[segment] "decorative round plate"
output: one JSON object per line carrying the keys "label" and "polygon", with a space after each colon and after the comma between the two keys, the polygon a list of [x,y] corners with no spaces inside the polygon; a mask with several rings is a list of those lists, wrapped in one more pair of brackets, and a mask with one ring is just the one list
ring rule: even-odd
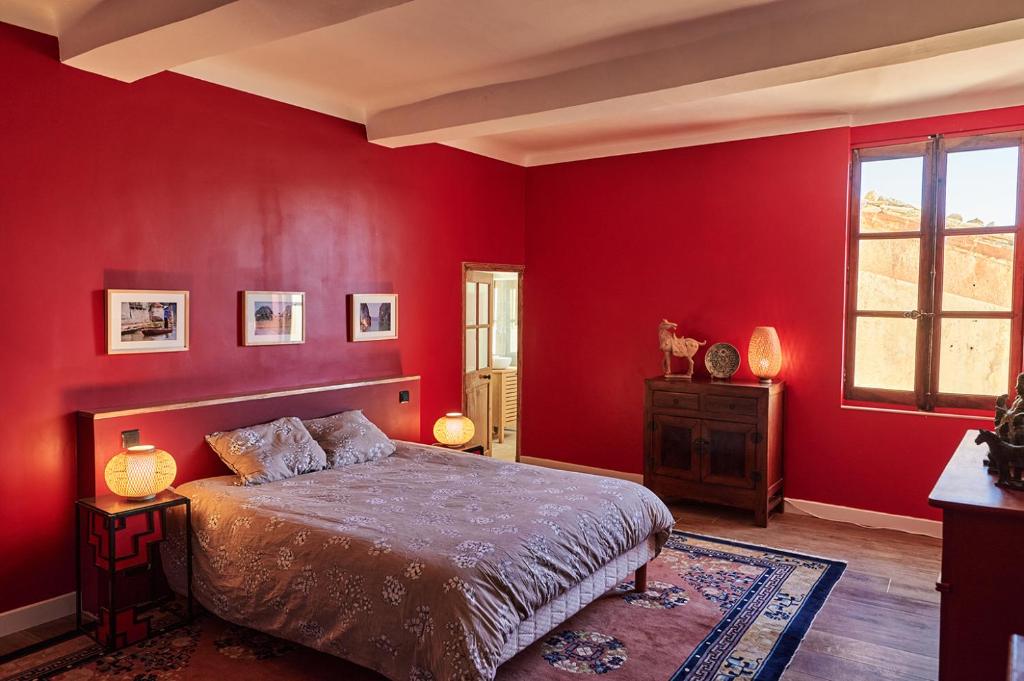
{"label": "decorative round plate", "polygon": [[738,350],[729,343],[720,342],[711,346],[705,354],[705,364],[712,377],[718,379],[729,379],[738,369],[740,365],[740,356]]}

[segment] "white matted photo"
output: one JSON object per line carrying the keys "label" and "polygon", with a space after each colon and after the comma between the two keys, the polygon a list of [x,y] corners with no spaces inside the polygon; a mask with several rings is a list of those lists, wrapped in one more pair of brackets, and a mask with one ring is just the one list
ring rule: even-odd
{"label": "white matted photo", "polygon": [[305,292],[255,291],[244,291],[243,296],[243,341],[245,346],[292,344],[305,343]]}
{"label": "white matted photo", "polygon": [[107,336],[107,354],[168,352],[188,350],[189,316],[189,291],[133,290],[108,289],[106,297]]}
{"label": "white matted photo", "polygon": [[398,315],[397,294],[351,294],[349,298],[349,337],[351,341],[366,341],[396,339],[398,335]]}

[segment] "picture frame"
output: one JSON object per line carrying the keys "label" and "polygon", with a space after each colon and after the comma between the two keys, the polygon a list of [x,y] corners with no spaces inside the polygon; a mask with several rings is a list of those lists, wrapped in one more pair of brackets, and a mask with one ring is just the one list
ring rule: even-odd
{"label": "picture frame", "polygon": [[305,292],[267,291],[242,291],[242,341],[244,346],[290,345],[306,343],[306,321]]}
{"label": "picture frame", "polygon": [[106,294],[106,330],[108,354],[132,354],[185,351],[189,349],[189,292],[181,290],[143,290],[107,289]]}
{"label": "picture frame", "polygon": [[355,342],[398,339],[398,294],[349,294],[348,318],[349,340]]}

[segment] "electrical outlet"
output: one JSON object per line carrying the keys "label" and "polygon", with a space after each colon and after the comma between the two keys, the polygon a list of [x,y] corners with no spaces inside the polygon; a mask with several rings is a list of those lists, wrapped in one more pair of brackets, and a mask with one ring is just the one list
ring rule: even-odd
{"label": "electrical outlet", "polygon": [[129,447],[137,445],[141,442],[139,429],[121,431],[122,448],[126,449]]}

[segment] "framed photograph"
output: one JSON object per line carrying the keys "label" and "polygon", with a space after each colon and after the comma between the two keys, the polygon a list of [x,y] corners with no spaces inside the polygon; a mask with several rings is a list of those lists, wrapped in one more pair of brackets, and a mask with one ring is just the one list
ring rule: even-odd
{"label": "framed photograph", "polygon": [[188,350],[189,318],[189,291],[127,290],[108,289],[106,297],[107,336],[107,353],[115,354],[169,352]]}
{"label": "framed photograph", "polygon": [[354,341],[368,341],[394,339],[398,338],[398,313],[397,294],[351,294],[349,298],[349,340]]}
{"label": "framed photograph", "polygon": [[305,343],[305,292],[245,291],[243,295],[243,343],[247,346],[293,344]]}

